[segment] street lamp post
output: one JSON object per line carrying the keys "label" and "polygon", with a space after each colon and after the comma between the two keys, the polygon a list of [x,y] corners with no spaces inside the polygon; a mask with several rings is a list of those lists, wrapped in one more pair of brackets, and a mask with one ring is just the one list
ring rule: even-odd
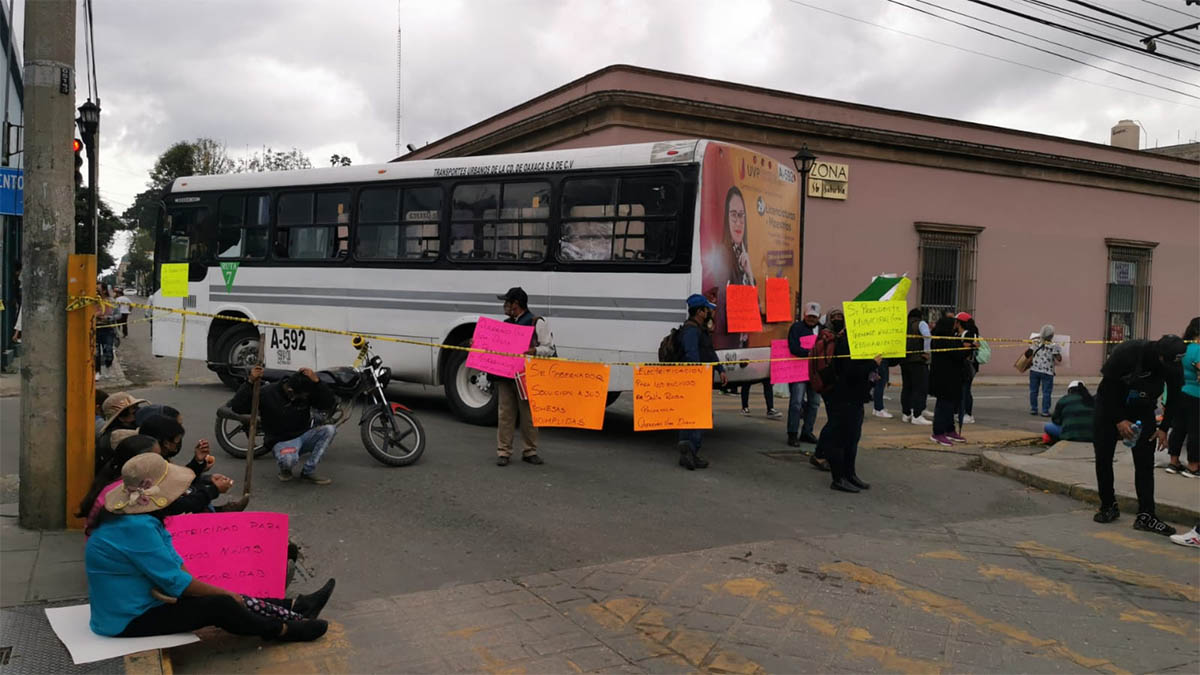
{"label": "street lamp post", "polygon": [[808,187],[808,177],[818,157],[810,151],[806,144],[791,158],[796,169],[800,174],[800,209],[799,232],[799,244],[797,254],[798,279],[797,286],[797,304],[802,303],[803,261],[805,238],[805,224],[806,202]]}
{"label": "street lamp post", "polygon": [[89,99],[78,108],[79,116],[77,120],[88,157],[88,191],[89,223],[87,236],[78,240],[77,252],[83,253],[98,254],[98,132],[101,109],[98,103]]}

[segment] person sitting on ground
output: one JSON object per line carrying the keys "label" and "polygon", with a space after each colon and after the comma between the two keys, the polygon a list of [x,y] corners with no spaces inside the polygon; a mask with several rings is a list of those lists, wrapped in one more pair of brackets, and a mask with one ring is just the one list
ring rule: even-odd
{"label": "person sitting on ground", "polygon": [[111,436],[114,431],[125,430],[136,432],[138,426],[136,422],[136,413],[139,406],[149,402],[145,399],[139,399],[126,392],[116,392],[106,398],[102,406],[105,422],[98,434],[95,449],[95,471],[98,472],[111,458],[113,450],[122,439],[118,437],[115,441]]}
{"label": "person sitting on ground", "polygon": [[332,593],[336,581],[330,579],[319,591],[290,600],[259,598],[241,595],[195,579],[184,566],[162,521],[167,507],[184,495],[194,476],[190,470],[171,464],[157,454],[146,453],[133,456],[122,468],[120,484],[104,496],[104,508],[86,545],[85,561],[91,611],[90,627],[96,634],[117,637],[138,637],[186,632],[209,626],[219,627],[234,634],[258,636],[266,640],[313,641],[327,632],[327,622],[318,617]]}
{"label": "person sitting on ground", "polygon": [[163,404],[149,404],[139,407],[135,414],[135,422],[139,428],[148,420],[154,416],[159,415],[176,420],[179,424],[183,424],[182,414],[176,408]]}
{"label": "person sitting on ground", "polygon": [[106,422],[103,411],[103,403],[110,396],[107,392],[99,388],[95,388],[95,435],[98,439]]}
{"label": "person sitting on ground", "polygon": [[1095,409],[1095,400],[1081,380],[1074,380],[1068,386],[1067,394],[1058,400],[1051,417],[1051,422],[1046,423],[1044,427],[1047,442],[1051,444],[1061,440],[1092,443]]}
{"label": "person sitting on ground", "polygon": [[[329,485],[333,480],[315,474],[317,467],[336,433],[336,428],[329,424],[313,426],[313,410],[322,411],[332,409],[337,402],[332,392],[311,369],[303,368],[284,380],[263,386],[260,392],[259,412],[266,446],[271,449],[279,468],[278,480],[289,481],[294,477],[293,470],[302,455],[309,455],[301,471],[300,478],[316,485]],[[253,383],[262,377],[263,369],[260,365],[254,368],[228,405],[237,414],[249,414],[251,409]]]}
{"label": "person sitting on ground", "polygon": [[[76,516],[85,519],[85,535],[89,535],[96,525],[103,506],[105,495],[120,484],[121,468],[128,460],[137,455],[145,453],[161,454],[161,447],[153,437],[135,434],[119,443],[113,456],[94,478],[91,488],[81,501]],[[205,485],[191,485],[180,498],[171,504],[166,515],[174,515],[182,513],[194,513],[211,511],[210,505],[212,500],[231,486],[233,481],[223,477],[221,482],[215,477]],[[224,485],[224,489],[220,489],[219,485]]]}
{"label": "person sitting on ground", "polygon": [[[219,496],[228,492],[234,481],[225,475],[215,473],[210,476],[203,475],[215,464],[206,439],[200,439],[195,446],[193,455],[185,466],[196,475],[192,488],[203,500],[203,504],[196,503],[198,507],[187,512],[199,512],[219,510],[243,510],[245,505],[241,503],[240,508],[234,507],[235,501],[215,508],[211,505]],[[139,430],[140,434],[150,436],[158,442],[159,453],[169,461],[182,451],[185,429],[174,419],[162,416],[155,416],[146,421]]]}

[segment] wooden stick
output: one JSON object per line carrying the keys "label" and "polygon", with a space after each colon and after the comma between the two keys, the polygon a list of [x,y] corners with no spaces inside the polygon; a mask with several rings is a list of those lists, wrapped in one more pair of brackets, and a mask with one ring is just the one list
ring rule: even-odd
{"label": "wooden stick", "polygon": [[[243,492],[243,499],[248,501],[251,490],[253,473],[253,467],[259,411],[260,392],[262,383],[261,377],[252,384],[252,401],[248,434],[245,474]],[[265,335],[260,331],[259,336],[257,359],[257,365],[263,366],[265,341]]]}

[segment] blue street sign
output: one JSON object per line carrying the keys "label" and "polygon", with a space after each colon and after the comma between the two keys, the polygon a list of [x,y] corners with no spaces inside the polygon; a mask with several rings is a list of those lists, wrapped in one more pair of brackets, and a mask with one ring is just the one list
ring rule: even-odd
{"label": "blue street sign", "polygon": [[0,215],[23,215],[23,170],[15,168],[0,167]]}

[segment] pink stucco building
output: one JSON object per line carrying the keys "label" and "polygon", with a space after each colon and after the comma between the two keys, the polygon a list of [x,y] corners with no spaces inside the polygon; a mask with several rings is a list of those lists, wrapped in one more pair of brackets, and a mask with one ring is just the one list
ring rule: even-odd
{"label": "pink stucco building", "polygon": [[[708,138],[736,143],[771,155],[784,164],[805,144],[821,160],[809,187],[803,250],[803,297],[827,305],[851,298],[878,272],[906,273],[915,281],[909,300],[932,310],[951,308],[974,313],[985,337],[1026,337],[1048,322],[1073,339],[1119,339],[1181,332],[1200,305],[1200,161],[856,104],[627,66],[602,69],[405,155],[404,160],[620,144],[682,138]],[[1095,374],[1103,361],[1105,346],[1074,344],[1061,374]],[[1016,349],[996,349],[983,374],[1012,374]]]}

